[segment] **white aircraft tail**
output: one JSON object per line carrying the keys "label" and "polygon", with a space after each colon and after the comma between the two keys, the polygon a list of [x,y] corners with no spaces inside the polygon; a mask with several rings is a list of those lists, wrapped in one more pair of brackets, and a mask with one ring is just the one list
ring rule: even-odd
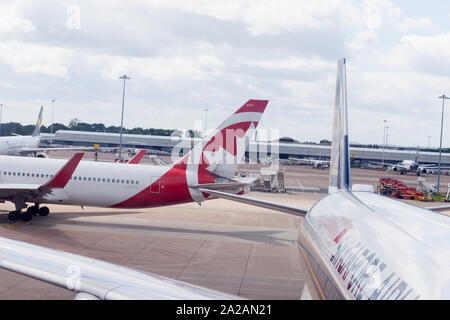
{"label": "white aircraft tail", "polygon": [[41,135],[40,134],[40,130],[42,122],[43,105],[41,107],[36,124],[34,130],[32,134],[33,137]]}
{"label": "white aircraft tail", "polygon": [[338,61],[334,114],[333,121],[333,133],[332,142],[329,181],[329,193],[333,193],[339,190],[344,190],[348,191],[350,188],[350,158],[348,136],[347,96],[346,85],[346,62],[344,57]]}
{"label": "white aircraft tail", "polygon": [[189,185],[193,185],[216,182],[216,178],[232,178],[235,174],[238,165],[244,156],[246,143],[244,138],[252,136],[268,103],[268,100],[256,100],[252,99],[247,102],[220,125],[211,135],[200,142],[183,158],[174,166],[188,171],[188,179]]}

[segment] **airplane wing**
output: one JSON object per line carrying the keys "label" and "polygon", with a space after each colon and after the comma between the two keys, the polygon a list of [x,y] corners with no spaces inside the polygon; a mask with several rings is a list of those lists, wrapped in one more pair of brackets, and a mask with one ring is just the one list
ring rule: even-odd
{"label": "airplane wing", "polygon": [[91,258],[86,257],[5,238],[0,237],[0,268],[15,272],[33,278],[73,291],[77,293],[75,299],[87,299],[91,300],[98,299],[110,300],[117,299],[133,299],[137,300],[152,299],[160,300],[177,299],[191,299],[200,300],[211,299],[218,300],[243,299],[243,298],[189,284],[157,275],[147,273]]}
{"label": "airplane wing", "polygon": [[218,197],[234,201],[251,205],[265,208],[283,212],[295,215],[304,217],[308,211],[308,208],[295,206],[291,206],[287,205],[253,198],[232,194],[225,192],[209,189],[200,188],[199,190],[205,193]]}
{"label": "airplane wing", "polygon": [[41,185],[35,184],[0,184],[0,198],[5,199],[9,199],[14,197],[21,196],[27,201],[31,201],[42,197],[47,194],[51,193],[51,189],[63,188],[65,187],[76,168],[83,157],[84,153],[76,153],[71,159],[67,161],[65,165],[53,176],[45,183]]}

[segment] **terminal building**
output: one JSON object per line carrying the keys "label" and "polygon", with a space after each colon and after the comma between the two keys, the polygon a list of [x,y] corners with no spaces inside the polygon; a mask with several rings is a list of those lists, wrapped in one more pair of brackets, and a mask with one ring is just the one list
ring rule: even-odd
{"label": "terminal building", "polygon": [[[326,160],[330,159],[330,145],[324,145],[269,142],[259,141],[248,141],[246,144],[246,157],[258,154],[261,159],[271,155],[274,158],[287,159],[290,157]],[[149,153],[165,153],[170,154],[174,148],[180,155],[187,152],[201,139],[197,138],[190,138],[163,136],[124,134],[122,136],[122,146],[128,148],[134,148],[147,149]],[[92,146],[98,144],[102,147],[115,147],[119,146],[120,140],[120,135],[115,133],[94,132],[59,130],[54,135],[53,143],[65,145]],[[414,160],[416,154],[416,150],[397,150],[389,148],[384,149],[350,147],[351,157],[352,160],[360,163],[367,163],[371,161],[377,162],[394,163],[400,162],[404,160]],[[419,152],[418,162],[422,164],[435,164],[439,162],[439,152]],[[441,159],[441,164],[446,166],[450,165],[450,154],[443,153]]]}

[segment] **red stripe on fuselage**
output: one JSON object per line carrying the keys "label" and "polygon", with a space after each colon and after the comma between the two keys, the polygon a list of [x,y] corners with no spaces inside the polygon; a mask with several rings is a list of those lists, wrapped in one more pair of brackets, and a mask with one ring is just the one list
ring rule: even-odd
{"label": "red stripe on fuselage", "polygon": [[177,166],[172,168],[161,177],[149,186],[132,197],[122,202],[116,204],[110,207],[117,208],[145,208],[179,204],[193,201],[187,186],[186,173],[186,164],[180,162]]}

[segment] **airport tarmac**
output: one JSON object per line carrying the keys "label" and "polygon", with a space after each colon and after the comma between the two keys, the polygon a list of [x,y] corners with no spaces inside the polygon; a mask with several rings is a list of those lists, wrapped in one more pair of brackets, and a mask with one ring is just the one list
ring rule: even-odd
{"label": "airport tarmac", "polygon": [[[191,203],[167,207],[131,210],[53,205],[49,205],[51,212],[47,217],[36,217],[30,222],[10,222],[6,214],[14,209],[11,203],[0,204],[0,236],[79,254],[229,293],[251,299],[300,299],[305,275],[301,265],[297,246],[298,228],[303,218],[221,199],[215,199],[201,204]],[[304,166],[282,166],[286,171],[286,184],[302,188],[306,192],[284,193],[271,193],[251,192],[247,196],[294,205],[309,207],[325,195],[322,191],[328,184],[328,170],[319,170]],[[8,271],[0,270],[0,299],[73,299],[73,292]],[[352,169],[352,183],[370,183],[376,187],[378,179],[387,173],[373,170]],[[400,176],[389,172],[389,176],[396,177],[405,182],[418,183],[415,175]],[[243,170],[251,171],[259,169],[256,165],[243,165]],[[450,176],[441,176],[443,186],[450,182]],[[410,204],[424,206],[432,204],[409,200]],[[426,175],[431,182],[436,176]]]}
{"label": "airport tarmac", "polygon": [[[192,203],[160,208],[133,210],[124,210],[99,208],[50,205],[51,213],[48,217],[36,217],[30,222],[10,223],[6,212],[13,210],[13,206],[7,203],[0,206],[4,214],[0,214],[0,236],[62,250],[142,270],[252,299],[299,299],[304,282],[304,273],[301,267],[297,248],[298,228],[301,218],[219,199],[204,202],[201,206]],[[75,293],[8,271],[0,270],[0,299],[72,299]],[[323,195],[307,194],[302,195],[254,193],[250,196],[309,207]]]}

